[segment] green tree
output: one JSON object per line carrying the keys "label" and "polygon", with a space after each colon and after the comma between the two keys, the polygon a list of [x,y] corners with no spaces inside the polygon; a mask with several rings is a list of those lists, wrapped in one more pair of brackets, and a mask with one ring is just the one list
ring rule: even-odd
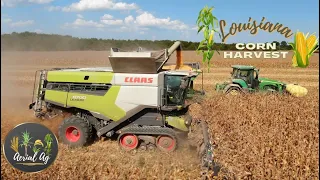
{"label": "green tree", "polygon": [[283,47],[286,47],[288,45],[286,41],[281,41],[280,45]]}
{"label": "green tree", "polygon": [[273,41],[272,44],[275,43],[276,45],[276,46],[277,51],[280,47],[280,43],[277,41]]}
{"label": "green tree", "polygon": [[280,49],[283,50],[287,49],[288,44],[287,43],[286,41],[281,41],[280,45]]}

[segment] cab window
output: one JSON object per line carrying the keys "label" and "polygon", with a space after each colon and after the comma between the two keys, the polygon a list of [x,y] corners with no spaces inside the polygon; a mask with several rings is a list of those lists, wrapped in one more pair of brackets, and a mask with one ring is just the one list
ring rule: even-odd
{"label": "cab window", "polygon": [[180,87],[181,81],[181,77],[179,76],[167,76],[167,81],[166,79],[167,85],[168,86],[170,87],[168,88],[176,89]]}
{"label": "cab window", "polygon": [[247,77],[248,75],[248,71],[240,71],[239,75],[241,76],[239,77]]}

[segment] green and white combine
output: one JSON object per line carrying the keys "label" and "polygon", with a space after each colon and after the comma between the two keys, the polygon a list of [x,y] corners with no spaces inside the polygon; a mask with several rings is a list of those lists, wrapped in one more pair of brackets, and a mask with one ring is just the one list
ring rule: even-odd
{"label": "green and white combine", "polygon": [[[170,152],[176,149],[179,135],[186,135],[199,132],[202,138],[200,143],[196,143],[201,160],[204,166],[209,167],[213,164],[212,146],[209,139],[208,129],[206,123],[202,121],[195,121],[188,113],[188,106],[185,101],[187,93],[190,87],[191,80],[198,75],[198,71],[176,70],[166,70],[162,68],[166,63],[173,52],[180,49],[180,42],[176,42],[168,49],[156,52],[124,52],[117,48],[111,48],[111,54],[109,58],[111,67],[101,68],[67,68],[44,70],[37,71],[36,80],[38,85],[32,103],[29,108],[34,110],[37,117],[51,117],[64,112],[70,113],[73,115],[65,119],[59,128],[59,139],[64,143],[74,147],[84,146],[91,142],[95,136],[117,137],[120,146],[126,150],[132,150],[138,148],[157,148],[163,151]],[[200,130],[196,132],[192,129],[193,125]]]}

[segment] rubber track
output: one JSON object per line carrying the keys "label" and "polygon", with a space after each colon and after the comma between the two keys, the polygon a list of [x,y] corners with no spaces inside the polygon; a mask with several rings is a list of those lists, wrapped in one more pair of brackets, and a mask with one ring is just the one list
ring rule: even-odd
{"label": "rubber track", "polygon": [[162,127],[156,127],[150,126],[140,127],[131,126],[124,128],[120,130],[121,133],[119,137],[120,137],[125,134],[145,135],[167,135],[172,137],[176,139],[176,135],[175,131],[170,128]]}

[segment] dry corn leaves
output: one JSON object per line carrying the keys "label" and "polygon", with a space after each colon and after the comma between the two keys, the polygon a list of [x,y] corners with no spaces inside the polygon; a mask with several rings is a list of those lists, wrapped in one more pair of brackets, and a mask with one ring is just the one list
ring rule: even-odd
{"label": "dry corn leaves", "polygon": [[318,178],[318,136],[318,127],[319,123],[318,108],[318,98],[314,94],[305,99],[301,99],[292,97],[270,96],[257,95],[241,97],[232,97],[221,100],[220,96],[212,97],[201,105],[207,110],[202,112],[202,118],[206,120],[210,125],[211,131],[214,132],[214,138],[219,147],[215,151],[215,155],[218,161],[226,167],[240,179],[246,178],[261,179],[285,179],[289,178],[314,179]]}

